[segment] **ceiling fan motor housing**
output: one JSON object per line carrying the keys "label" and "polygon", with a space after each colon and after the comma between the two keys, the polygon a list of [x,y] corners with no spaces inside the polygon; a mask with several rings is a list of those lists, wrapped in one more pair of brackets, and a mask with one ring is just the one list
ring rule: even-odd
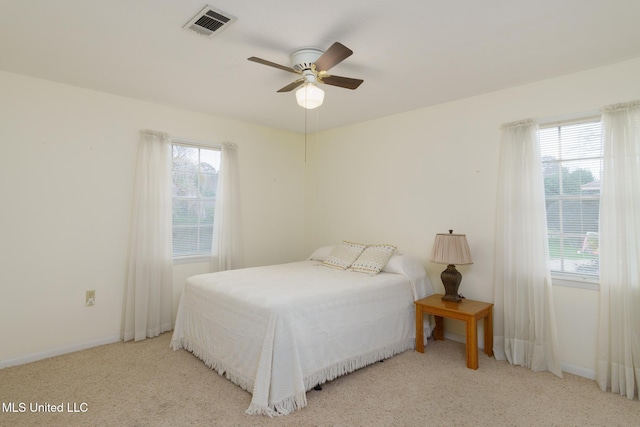
{"label": "ceiling fan motor housing", "polygon": [[291,57],[292,68],[300,72],[304,78],[306,83],[317,83],[317,74],[315,70],[312,66],[324,52],[322,50],[314,48],[304,48],[298,50],[291,54],[290,59]]}
{"label": "ceiling fan motor housing", "polygon": [[292,68],[293,68],[301,72],[305,70],[310,70],[311,67],[324,52],[322,50],[314,48],[304,48],[298,50],[291,54],[290,59],[291,57]]}

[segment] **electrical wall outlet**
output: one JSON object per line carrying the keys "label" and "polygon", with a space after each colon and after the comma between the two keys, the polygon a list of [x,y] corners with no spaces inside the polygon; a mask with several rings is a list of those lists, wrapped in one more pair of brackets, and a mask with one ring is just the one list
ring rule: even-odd
{"label": "electrical wall outlet", "polygon": [[95,290],[90,290],[86,291],[86,306],[93,306],[95,303]]}

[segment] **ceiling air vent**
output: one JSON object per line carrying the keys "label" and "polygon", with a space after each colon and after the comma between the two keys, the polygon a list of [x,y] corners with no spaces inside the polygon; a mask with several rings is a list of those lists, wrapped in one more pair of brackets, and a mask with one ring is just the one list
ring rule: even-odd
{"label": "ceiling air vent", "polygon": [[189,21],[183,28],[208,37],[212,37],[218,34],[228,26],[238,19],[234,16],[208,5],[207,5],[204,9]]}

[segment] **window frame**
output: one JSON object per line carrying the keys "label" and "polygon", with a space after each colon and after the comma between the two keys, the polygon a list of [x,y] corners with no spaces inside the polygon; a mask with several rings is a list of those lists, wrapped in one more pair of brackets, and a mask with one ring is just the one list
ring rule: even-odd
{"label": "window frame", "polygon": [[[595,291],[599,291],[600,277],[597,277],[575,273],[567,273],[551,271],[552,285],[556,286],[569,287]],[[592,111],[583,113],[561,116],[539,121],[538,126],[539,130],[556,127],[572,125],[584,123],[589,123],[598,122],[602,124],[602,115],[601,111]],[[540,159],[542,166],[542,155]],[[545,194],[545,204],[547,199]],[[598,195],[598,200],[600,199],[600,195]]]}
{"label": "window frame", "polygon": [[[176,145],[187,147],[216,151],[222,152],[222,145],[176,137],[170,139],[172,153],[173,151],[173,146]],[[180,264],[202,263],[210,261],[210,255],[195,254],[183,256],[175,256],[172,252],[173,265]],[[171,167],[172,179],[173,181],[173,156],[172,154]],[[173,238],[173,234],[174,226],[172,220],[172,240]],[[172,193],[172,205],[173,207],[174,197]]]}

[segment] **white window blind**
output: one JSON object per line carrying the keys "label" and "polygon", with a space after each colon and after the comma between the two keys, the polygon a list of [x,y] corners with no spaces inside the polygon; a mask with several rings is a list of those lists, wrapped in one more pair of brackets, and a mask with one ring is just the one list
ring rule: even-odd
{"label": "white window blind", "polygon": [[220,150],[187,145],[174,142],[172,146],[173,158],[172,176],[173,180],[172,190],[173,204],[173,257],[178,258],[198,256],[209,256],[211,252],[213,229],[213,223],[218,174],[220,167]]}
{"label": "white window blind", "polygon": [[598,236],[600,185],[603,151],[602,146],[601,123],[599,118],[588,121],[562,123],[541,127],[539,131],[540,146],[544,180],[551,272],[581,277],[585,279],[597,279],[599,275],[599,240]]}

